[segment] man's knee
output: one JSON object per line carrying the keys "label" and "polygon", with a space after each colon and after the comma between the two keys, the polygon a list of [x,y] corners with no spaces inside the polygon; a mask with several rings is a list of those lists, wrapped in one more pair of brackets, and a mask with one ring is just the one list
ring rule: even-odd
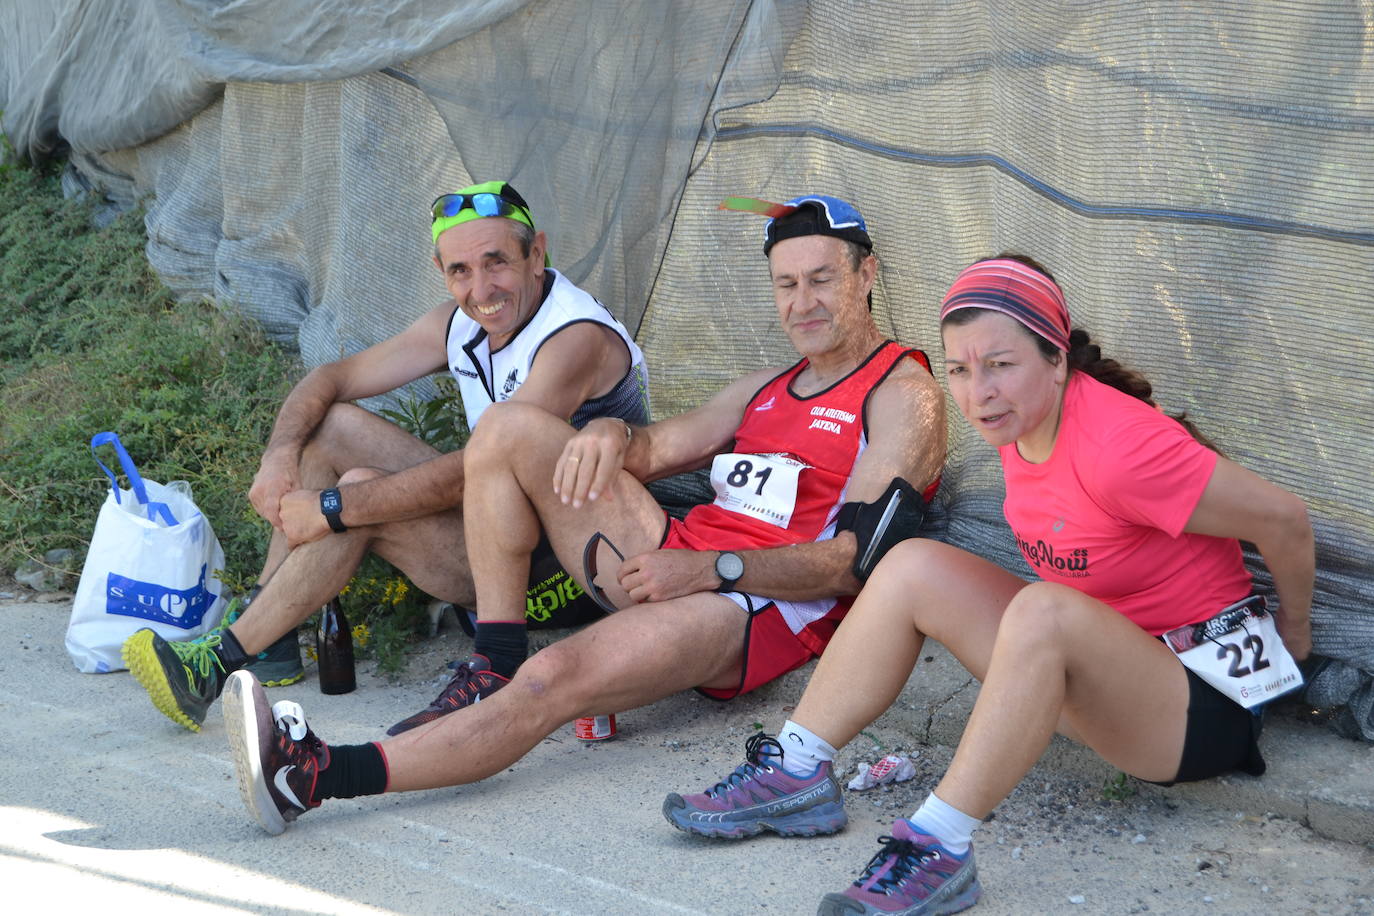
{"label": "man's knee", "polygon": [[[587,660],[581,658],[581,652],[575,645],[570,647],[567,639],[552,644],[531,656],[521,665],[508,688],[530,704],[531,708],[553,713],[557,709],[573,709],[579,703],[576,674],[582,670]],[[567,712],[569,718],[576,713]]]}
{"label": "man's knee", "polygon": [[338,481],[340,485],[362,483],[386,476],[386,472],[376,468],[366,467],[359,467],[347,470],[340,476]]}
{"label": "man's knee", "polygon": [[555,461],[564,437],[572,431],[568,425],[543,409],[522,402],[507,401],[494,404],[486,408],[464,451],[465,473],[468,468],[478,469],[485,464],[494,462],[502,467],[517,467],[533,461],[550,464],[549,453]]}
{"label": "man's knee", "polygon": [[539,437],[552,426],[567,427],[565,423],[542,408],[518,401],[506,401],[490,404],[482,413],[481,419],[469,442],[469,447],[500,445],[508,447],[511,443]]}
{"label": "man's knee", "polygon": [[331,406],[302,451],[302,467],[307,468],[317,467],[337,469],[346,447],[356,447],[357,437],[361,434],[365,424],[373,415],[364,409],[350,403],[336,403]]}

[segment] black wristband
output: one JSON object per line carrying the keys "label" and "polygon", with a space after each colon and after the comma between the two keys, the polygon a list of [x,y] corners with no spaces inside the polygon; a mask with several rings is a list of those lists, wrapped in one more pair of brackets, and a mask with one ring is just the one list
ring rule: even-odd
{"label": "black wristband", "polygon": [[320,503],[321,511],[333,532],[344,532],[348,530],[346,525],[342,522],[340,516],[342,505],[340,494],[338,488],[329,488],[320,493]]}
{"label": "black wristband", "polygon": [[853,531],[856,537],[856,554],[852,571],[858,581],[865,582],[873,569],[886,553],[901,540],[918,536],[925,513],[925,504],[921,495],[902,478],[896,477],[882,497],[872,503],[849,502],[842,506],[836,521],[836,532],[847,530]]}

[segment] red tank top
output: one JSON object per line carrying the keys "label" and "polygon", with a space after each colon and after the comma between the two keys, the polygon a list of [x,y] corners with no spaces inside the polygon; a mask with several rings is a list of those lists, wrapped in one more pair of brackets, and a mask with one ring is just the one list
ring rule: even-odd
{"label": "red tank top", "polygon": [[791,392],[792,381],[810,364],[805,358],[764,385],[749,401],[731,453],[717,455],[712,466],[712,483],[717,495],[713,503],[692,509],[677,533],[687,547],[717,550],[763,548],[814,541],[833,536],[833,522],[843,502],[855,462],[866,447],[866,401],[902,358],[913,358],[929,371],[929,362],[923,352],[888,341],[874,351],[859,367],[827,389],[802,398]]}

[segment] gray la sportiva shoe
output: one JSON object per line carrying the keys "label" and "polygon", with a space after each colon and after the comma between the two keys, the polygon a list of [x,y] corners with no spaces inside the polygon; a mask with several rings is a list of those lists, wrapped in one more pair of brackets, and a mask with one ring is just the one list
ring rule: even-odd
{"label": "gray la sportiva shoe", "polygon": [[308,728],[301,706],[293,701],[281,701],[270,707],[260,683],[247,671],[239,670],[229,676],[224,690],[224,717],[241,795],[249,810],[268,833],[278,835],[301,814],[322,804],[313,797],[319,774],[330,763],[329,747]]}
{"label": "gray la sportiva shoe", "polygon": [[812,836],[837,832],[847,823],[840,786],[834,778],[830,762],[821,762],[811,775],[804,777],[793,776],[781,768],[782,749],[775,738],[757,733],[746,741],[746,762],[723,780],[703,793],[685,796],[674,793],[667,796],[663,806],[664,816],[678,829],[704,836],[727,838],[744,838],[769,830],[783,836]]}

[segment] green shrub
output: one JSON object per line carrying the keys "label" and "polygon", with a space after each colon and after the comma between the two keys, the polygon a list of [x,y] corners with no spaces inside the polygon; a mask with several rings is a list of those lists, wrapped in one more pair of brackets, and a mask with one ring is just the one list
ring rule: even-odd
{"label": "green shrub", "polygon": [[[142,213],[126,213],[104,229],[92,228],[89,205],[62,199],[56,177],[13,165],[0,171],[0,409],[0,569],[8,570],[57,546],[84,550],[108,482],[93,462],[88,443],[94,432],[115,430],[145,477],[161,481],[186,480],[224,546],[228,581],[251,580],[261,566],[269,529],[245,499],[276,410],[298,371],[296,361],[267,342],[254,325],[207,302],[178,303],[152,272],[143,253]],[[107,448],[101,458],[111,465],[113,456]]]}
{"label": "green shrub", "polygon": [[[266,341],[254,324],[207,302],[178,303],[152,271],[143,252],[145,238],[141,212],[126,213],[102,230],[92,227],[90,205],[63,199],[55,173],[3,164],[0,179],[0,575],[54,548],[71,547],[83,555],[109,482],[94,464],[88,444],[94,433],[113,429],[147,479],[187,481],[225,549],[227,564],[220,577],[234,592],[245,592],[260,571],[271,531],[246,498],[278,407],[301,370],[298,361]],[[369,556],[341,597],[354,629],[359,656],[376,658],[380,672],[393,676],[404,670],[407,646],[429,630],[428,598],[383,560]],[[384,415],[442,450],[460,448],[467,435],[455,385],[443,376],[435,400],[406,399]],[[104,448],[100,458],[118,474],[112,449]]]}

